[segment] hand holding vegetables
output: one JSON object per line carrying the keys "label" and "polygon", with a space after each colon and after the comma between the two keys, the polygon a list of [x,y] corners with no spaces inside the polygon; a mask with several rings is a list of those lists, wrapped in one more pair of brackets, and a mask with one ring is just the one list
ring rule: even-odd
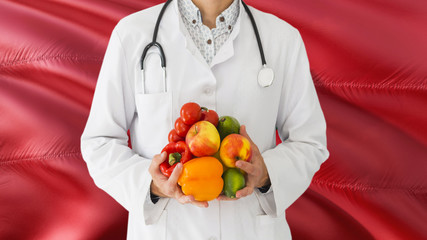
{"label": "hand holding vegetables", "polygon": [[[244,126],[240,128],[240,124],[234,117],[226,116],[219,118],[215,111],[201,107],[196,103],[191,102],[183,105],[180,112],[180,117],[176,119],[174,127],[168,135],[169,144],[162,151],[162,155],[156,155],[156,160],[152,164],[157,165],[157,172],[150,166],[150,173],[153,177],[152,192],[159,196],[173,197],[182,203],[190,202],[198,206],[207,207],[207,202],[216,198],[220,200],[227,200],[239,198],[252,194],[254,187],[263,186],[269,179],[264,161],[257,147],[249,137]],[[222,190],[226,196],[219,196]],[[159,172],[164,176],[153,175]],[[229,168],[226,175],[222,173]],[[223,178],[227,180],[224,184]],[[248,173],[243,175],[244,171]]]}
{"label": "hand holding vegetables", "polygon": [[246,126],[241,126],[240,130],[240,134],[248,139],[251,145],[252,151],[252,156],[250,162],[239,160],[235,162],[235,167],[239,168],[247,173],[246,178],[246,187],[236,192],[236,198],[230,198],[222,195],[217,198],[219,200],[233,200],[248,196],[252,194],[255,187],[259,188],[266,185],[269,181],[268,172],[262,156],[258,148],[251,139],[246,131]]}
{"label": "hand holding vegetables", "polygon": [[192,155],[189,149],[185,143],[184,141],[179,141],[177,142],[172,142],[167,145],[163,148],[162,153],[166,151],[167,157],[167,158],[164,162],[160,164],[160,169],[163,174],[168,177],[171,175],[173,170],[180,161],[183,164],[188,161],[192,159]]}
{"label": "hand holding vegetables", "polygon": [[181,189],[177,184],[179,176],[181,175],[183,167],[183,163],[178,163],[173,170],[169,178],[162,174],[160,170],[160,164],[166,160],[167,156],[166,152],[161,153],[154,156],[151,163],[149,168],[149,172],[152,177],[152,182],[150,187],[150,191],[154,194],[160,197],[166,197],[175,199],[179,202],[183,204],[190,203],[199,207],[208,207],[208,203],[205,201],[196,201],[193,196],[189,195],[189,196],[184,195]]}

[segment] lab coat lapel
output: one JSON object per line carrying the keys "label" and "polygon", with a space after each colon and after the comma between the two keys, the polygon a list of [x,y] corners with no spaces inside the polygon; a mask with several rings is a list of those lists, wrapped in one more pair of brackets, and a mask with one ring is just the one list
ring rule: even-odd
{"label": "lab coat lapel", "polygon": [[174,2],[174,9],[177,17],[180,33],[184,36],[186,49],[203,65],[208,68],[209,68],[209,66],[204,58],[195,44],[184,23],[181,17],[178,6],[178,0],[177,0],[175,1]]}
{"label": "lab coat lapel", "polygon": [[185,37],[185,46],[188,51],[203,65],[208,68],[209,68],[209,66],[204,58],[195,44],[188,31],[185,27],[184,23],[183,23],[181,17],[180,20],[180,29],[182,33]]}
{"label": "lab coat lapel", "polygon": [[210,67],[212,68],[214,66],[221,63],[226,61],[232,57],[234,56],[234,41],[239,34],[241,25],[242,14],[246,13],[244,12],[242,4],[240,0],[239,3],[239,15],[236,21],[234,28],[226,42],[224,44],[216,54],[212,60]]}

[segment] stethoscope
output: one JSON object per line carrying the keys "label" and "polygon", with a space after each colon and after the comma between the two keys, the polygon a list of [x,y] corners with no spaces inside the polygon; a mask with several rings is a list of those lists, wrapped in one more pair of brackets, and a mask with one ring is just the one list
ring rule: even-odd
{"label": "stethoscope", "polygon": [[[157,19],[153,35],[153,41],[147,45],[143,51],[141,58],[141,69],[143,89],[143,93],[145,93],[145,86],[144,61],[148,51],[151,47],[155,47],[158,49],[161,62],[163,81],[164,91],[166,92],[167,88],[166,83],[166,60],[164,52],[162,46],[156,41],[159,27],[162,18],[165,11],[167,7],[173,0],[167,0],[167,1],[162,8]],[[274,77],[274,73],[272,69],[268,67],[266,62],[262,45],[257,27],[255,21],[251,12],[246,4],[242,0],[242,5],[244,6],[245,10],[249,16],[256,38],[261,58],[262,63],[262,67],[258,73],[257,79],[259,86],[264,88],[269,86],[273,83]]]}

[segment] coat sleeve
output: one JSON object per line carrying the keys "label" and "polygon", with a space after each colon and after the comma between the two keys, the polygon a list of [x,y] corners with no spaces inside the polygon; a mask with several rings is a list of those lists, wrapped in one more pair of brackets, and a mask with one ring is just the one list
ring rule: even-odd
{"label": "coat sleeve", "polygon": [[282,215],[289,206],[303,194],[310,184],[313,176],[320,166],[328,157],[329,153],[326,147],[326,125],[325,121],[312,80],[307,56],[303,42],[299,33],[295,30],[295,40],[293,46],[293,52],[286,67],[287,71],[282,87],[282,91],[276,125],[279,135],[284,141],[275,147],[262,153],[269,175],[271,183],[271,189],[266,193],[262,195],[259,191],[255,191],[263,208],[268,215],[275,216]]}
{"label": "coat sleeve", "polygon": [[150,194],[151,176],[148,171],[151,160],[140,156],[128,147],[128,139],[127,132],[134,116],[135,106],[133,86],[130,82],[132,72],[127,63],[119,35],[116,27],[111,36],[97,82],[90,112],[81,140],[81,150],[83,158],[87,164],[88,170],[96,185],[110,195],[119,203],[128,210],[144,215],[146,224],[154,223],[160,215],[168,199],[162,199],[155,204],[151,203]]}

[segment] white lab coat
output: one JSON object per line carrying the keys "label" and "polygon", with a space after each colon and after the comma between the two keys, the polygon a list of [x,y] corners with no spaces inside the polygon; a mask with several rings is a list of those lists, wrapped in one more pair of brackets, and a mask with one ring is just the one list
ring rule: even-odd
{"label": "white lab coat", "polygon": [[[81,140],[81,150],[91,175],[98,186],[109,194],[129,211],[128,239],[224,239],[291,239],[290,232],[285,217],[285,211],[308,187],[314,174],[328,157],[325,133],[326,126],[310,74],[308,61],[302,40],[297,30],[276,17],[251,8],[261,36],[267,62],[275,73],[275,79],[271,87],[261,88],[256,81],[261,62],[255,35],[248,16],[241,5],[238,20],[229,38],[213,59],[210,67],[197,49],[181,20],[175,0],[166,10],[159,29],[158,38],[165,52],[167,65],[167,91],[164,93],[159,57],[152,48],[144,66],[146,70],[145,95],[141,85],[140,57],[145,46],[150,42],[157,17],[162,5],[155,6],[128,16],[121,20],[113,31],[100,72],[88,121]],[[149,196],[151,177],[148,170],[151,160],[167,143],[167,136],[179,114],[180,107],[191,100],[224,115],[234,116],[247,127],[247,131],[260,150],[267,166],[272,186],[268,192],[263,194],[256,189],[253,195],[234,201],[210,201],[208,208],[204,209],[188,204],[184,206],[173,199],[163,198],[155,204],[151,203]],[[276,127],[284,142],[276,147],[275,142]],[[127,129],[130,129],[132,149],[128,147]]]}

